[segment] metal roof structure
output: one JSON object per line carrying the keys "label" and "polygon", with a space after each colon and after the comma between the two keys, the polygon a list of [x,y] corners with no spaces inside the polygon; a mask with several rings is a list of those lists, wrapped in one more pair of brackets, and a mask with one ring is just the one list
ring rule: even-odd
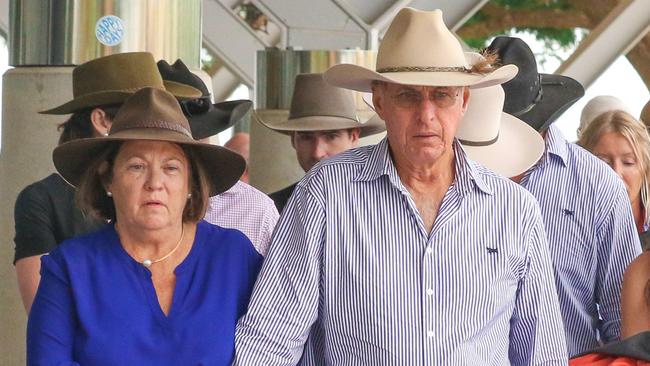
{"label": "metal roof structure", "polygon": [[[302,0],[203,0],[203,46],[223,62],[213,75],[214,99],[224,99],[241,84],[254,88],[256,51],[269,47],[304,49],[342,49],[349,48],[376,49],[381,35],[399,9],[409,6],[424,10],[443,9],[445,21],[452,30],[457,30],[474,14],[486,4],[488,0]],[[650,0],[621,0],[615,9],[592,31],[572,56],[556,72],[575,78],[587,87],[618,57],[633,48],[640,39],[647,35],[650,28]],[[265,32],[253,30],[236,11],[242,3],[252,4],[268,18],[269,26]],[[0,0],[0,31],[6,35],[10,31],[9,16],[9,0]]]}

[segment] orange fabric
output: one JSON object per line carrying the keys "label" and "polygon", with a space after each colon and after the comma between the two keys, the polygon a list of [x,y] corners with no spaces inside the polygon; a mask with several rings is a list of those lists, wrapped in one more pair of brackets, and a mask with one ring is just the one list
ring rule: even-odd
{"label": "orange fabric", "polygon": [[578,357],[570,360],[569,363],[570,366],[635,366],[650,366],[650,362],[639,360],[634,359],[627,357],[618,357],[593,353]]}

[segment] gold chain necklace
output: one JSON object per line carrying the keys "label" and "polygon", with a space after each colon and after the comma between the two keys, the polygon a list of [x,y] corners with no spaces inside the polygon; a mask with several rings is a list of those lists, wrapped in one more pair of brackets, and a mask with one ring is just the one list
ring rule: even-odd
{"label": "gold chain necklace", "polygon": [[154,260],[148,259],[143,260],[141,263],[144,267],[149,268],[152,264],[160,262],[165,260],[168,258],[179,248],[184,236],[184,226],[182,223],[182,227],[181,236],[179,240],[176,245],[169,253],[162,257]]}

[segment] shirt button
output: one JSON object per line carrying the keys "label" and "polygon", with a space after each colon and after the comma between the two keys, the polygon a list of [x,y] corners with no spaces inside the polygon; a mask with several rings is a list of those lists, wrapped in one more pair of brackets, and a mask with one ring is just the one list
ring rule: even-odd
{"label": "shirt button", "polygon": [[435,333],[431,330],[430,330],[428,331],[427,332],[427,336],[430,338],[434,337]]}
{"label": "shirt button", "polygon": [[426,253],[428,254],[432,254],[433,253],[433,249],[431,247],[427,247],[426,249]]}
{"label": "shirt button", "polygon": [[430,296],[433,295],[434,292],[433,289],[429,288],[426,290],[426,294]]}

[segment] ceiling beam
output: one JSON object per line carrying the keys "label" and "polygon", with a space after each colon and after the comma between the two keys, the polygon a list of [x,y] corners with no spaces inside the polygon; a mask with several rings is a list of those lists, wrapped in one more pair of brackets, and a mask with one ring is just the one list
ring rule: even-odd
{"label": "ceiling beam", "polygon": [[268,46],[263,39],[256,34],[254,30],[230,8],[217,0],[203,0],[202,28],[204,45],[219,57],[233,74],[240,78],[243,83],[250,87],[253,86],[256,71],[255,64],[256,52]]}
{"label": "ceiling beam", "polygon": [[622,0],[581,43],[574,53],[559,67],[556,73],[571,77],[582,83],[585,88],[589,87],[618,57],[625,54],[636,45],[640,39],[646,35],[650,29],[650,0]]}

